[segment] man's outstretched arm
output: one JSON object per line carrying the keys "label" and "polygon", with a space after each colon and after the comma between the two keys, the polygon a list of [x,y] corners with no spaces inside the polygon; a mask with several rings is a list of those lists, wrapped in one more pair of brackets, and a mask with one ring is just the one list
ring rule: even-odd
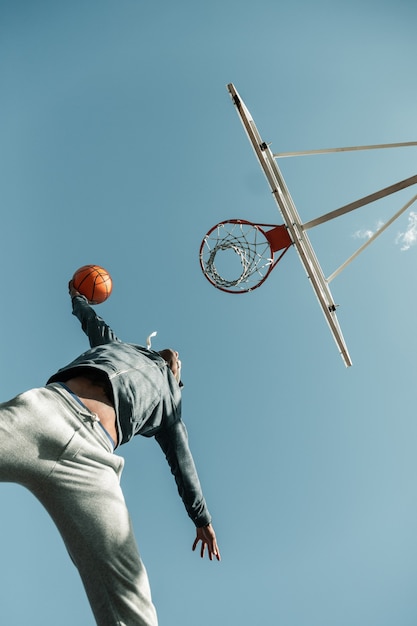
{"label": "man's outstretched arm", "polygon": [[196,537],[192,546],[193,552],[201,541],[200,555],[203,559],[206,549],[210,560],[214,557],[220,562],[220,553],[217,543],[216,536],[211,521],[211,517],[205,501],[191,452],[189,448],[186,428],[182,420],[178,420],[169,427],[156,434],[155,438],[161,447],[166,457],[177,484],[178,490],[189,516],[196,526]]}
{"label": "man's outstretched arm", "polygon": [[104,320],[96,314],[95,310],[90,306],[87,299],[75,289],[71,280],[68,287],[70,296],[72,300],[73,314],[79,319],[83,330],[88,337],[91,347],[108,343],[115,341],[120,342],[120,340]]}

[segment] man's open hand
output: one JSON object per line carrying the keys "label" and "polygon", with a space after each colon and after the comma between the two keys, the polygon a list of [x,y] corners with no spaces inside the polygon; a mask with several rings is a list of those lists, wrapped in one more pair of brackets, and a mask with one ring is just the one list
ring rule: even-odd
{"label": "man's open hand", "polygon": [[221,559],[220,552],[217,544],[216,537],[214,530],[211,524],[196,529],[197,534],[192,547],[193,552],[195,550],[199,542],[201,541],[201,548],[200,553],[202,559],[205,553],[206,548],[210,560],[213,560],[214,556],[219,562]]}

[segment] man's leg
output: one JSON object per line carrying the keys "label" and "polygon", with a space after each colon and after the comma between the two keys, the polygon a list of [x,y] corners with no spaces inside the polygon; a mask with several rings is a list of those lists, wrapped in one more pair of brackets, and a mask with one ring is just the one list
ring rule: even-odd
{"label": "man's leg", "polygon": [[79,571],[98,625],[103,626],[157,626],[157,619],[151,597],[147,575],[139,555],[129,516],[119,482],[124,460],[110,452],[109,442],[99,424],[94,424],[91,413],[82,407],[65,391],[56,384],[43,389],[27,392],[13,401],[0,405],[0,480],[12,480],[25,485],[37,496],[53,518]]}

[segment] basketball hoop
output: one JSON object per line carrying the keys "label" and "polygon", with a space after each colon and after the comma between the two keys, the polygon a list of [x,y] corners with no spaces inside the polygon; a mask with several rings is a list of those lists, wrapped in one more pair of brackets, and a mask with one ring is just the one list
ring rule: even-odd
{"label": "basketball hoop", "polygon": [[[210,230],[204,238],[200,248],[200,265],[208,281],[217,288],[230,293],[245,293],[259,287],[266,279],[287,250],[293,245],[305,270],[345,365],[349,367],[352,363],[336,314],[336,307],[329,285],[334,278],[391,224],[417,200],[417,194],[402,207],[353,254],[326,279],[308,235],[308,230],[417,183],[417,174],[304,223],[301,219],[277,163],[277,158],[286,157],[385,148],[417,146],[417,141],[397,143],[312,150],[300,152],[272,153],[269,144],[263,140],[249,111],[233,84],[229,83],[227,87],[243,127],[265,176],[284,223],[280,226],[260,224],[234,219],[219,223]],[[274,252],[282,251],[278,259],[274,261]],[[272,230],[263,230],[269,226]]]}
{"label": "basketball hoop", "polygon": [[[209,230],[203,239],[200,248],[200,263],[203,273],[212,285],[221,290],[230,293],[246,293],[260,286],[266,279],[282,257],[292,244],[286,225],[256,224],[242,219],[231,219],[219,223]],[[274,260],[274,252],[283,250],[278,258]],[[271,228],[264,231],[264,227]]]}

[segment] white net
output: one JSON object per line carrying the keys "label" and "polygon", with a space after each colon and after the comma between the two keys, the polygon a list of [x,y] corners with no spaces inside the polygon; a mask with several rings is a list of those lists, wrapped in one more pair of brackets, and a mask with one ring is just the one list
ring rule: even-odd
{"label": "white net", "polygon": [[204,237],[200,250],[200,263],[204,274],[213,285],[223,290],[236,293],[249,291],[259,286],[269,274],[273,266],[273,254],[271,246],[264,233],[257,225],[241,220],[229,220],[218,224]]}

